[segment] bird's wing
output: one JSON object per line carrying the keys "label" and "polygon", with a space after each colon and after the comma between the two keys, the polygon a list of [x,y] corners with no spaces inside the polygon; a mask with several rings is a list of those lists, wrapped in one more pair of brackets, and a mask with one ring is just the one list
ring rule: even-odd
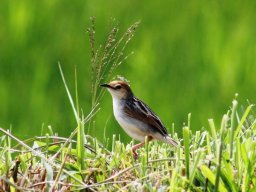
{"label": "bird's wing", "polygon": [[141,121],[152,126],[154,128],[164,136],[168,135],[167,131],[163,124],[159,118],[145,103],[138,99],[134,97],[133,97],[131,102],[127,102],[127,103],[124,109],[125,113],[131,117]]}

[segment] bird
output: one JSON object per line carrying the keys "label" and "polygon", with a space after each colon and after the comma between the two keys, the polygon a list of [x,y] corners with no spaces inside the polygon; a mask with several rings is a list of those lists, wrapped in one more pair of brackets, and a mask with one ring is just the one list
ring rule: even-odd
{"label": "bird", "polygon": [[145,138],[147,135],[148,141],[155,140],[159,140],[163,142],[168,143],[175,147],[179,146],[177,142],[169,136],[167,131],[165,127],[159,117],[142,101],[135,96],[130,86],[126,81],[119,80],[115,80],[108,83],[100,85],[107,89],[110,93],[112,97],[113,105],[113,110],[114,116],[116,120],[126,133],[132,138],[140,142],[132,147],[132,150],[134,158],[137,159],[138,155],[136,150],[141,147],[145,144]]}

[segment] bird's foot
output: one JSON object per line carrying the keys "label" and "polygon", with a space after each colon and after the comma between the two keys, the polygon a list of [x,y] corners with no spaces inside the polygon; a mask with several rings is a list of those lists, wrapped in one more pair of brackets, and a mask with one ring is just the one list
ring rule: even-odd
{"label": "bird's foot", "polygon": [[137,160],[138,158],[138,154],[136,153],[136,149],[132,149],[134,159]]}
{"label": "bird's foot", "polygon": [[133,156],[135,160],[138,158],[138,153],[137,155],[136,150],[144,145],[144,142],[137,144],[132,147]]}

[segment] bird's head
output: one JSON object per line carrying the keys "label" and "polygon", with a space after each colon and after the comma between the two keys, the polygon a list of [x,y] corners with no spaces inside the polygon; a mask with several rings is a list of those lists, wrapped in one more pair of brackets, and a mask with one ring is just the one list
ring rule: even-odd
{"label": "bird's head", "polygon": [[111,82],[107,84],[103,84],[100,86],[107,88],[107,89],[111,94],[113,98],[118,99],[126,99],[128,97],[133,95],[132,91],[128,83],[127,83],[123,81],[111,81]]}

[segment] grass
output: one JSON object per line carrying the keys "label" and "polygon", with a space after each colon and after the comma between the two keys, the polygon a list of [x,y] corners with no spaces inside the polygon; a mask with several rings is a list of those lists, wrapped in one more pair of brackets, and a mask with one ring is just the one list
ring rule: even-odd
{"label": "grass", "polygon": [[[230,111],[223,116],[222,123],[219,128],[213,125],[213,120],[209,121],[209,130],[203,130],[192,133],[189,126],[184,126],[183,131],[183,138],[178,138],[176,134],[173,135],[174,138],[181,141],[182,145],[178,148],[174,148],[170,145],[154,141],[149,143],[143,148],[139,149],[139,158],[135,161],[132,154],[131,147],[133,142],[125,146],[120,140],[113,136],[112,147],[110,150],[99,141],[93,138],[88,135],[84,135],[84,141],[80,140],[74,140],[78,132],[72,132],[69,138],[64,138],[48,134],[44,136],[37,137],[22,141],[15,137],[12,133],[1,128],[0,130],[3,134],[1,137],[0,186],[0,190],[5,191],[13,191],[17,190],[28,191],[58,191],[87,189],[91,191],[148,191],[180,191],[184,190],[193,191],[254,191],[256,187],[256,128],[255,130],[256,119],[252,110],[252,105],[249,105],[244,113],[240,115],[237,111]],[[235,113],[236,127],[232,129],[231,125],[233,113]],[[83,143],[84,146],[82,150],[77,146],[81,146],[79,142]],[[79,155],[83,150],[82,161]],[[231,151],[230,143],[233,146]],[[234,137],[230,136],[234,133]]]}
{"label": "grass", "polygon": [[244,113],[238,110],[238,100],[235,98],[229,111],[223,116],[221,125],[216,126],[213,119],[209,119],[208,129],[203,129],[192,133],[190,122],[192,118],[189,113],[187,123],[178,129],[183,129],[183,134],[180,139],[176,131],[172,126],[172,137],[181,143],[180,147],[174,148],[167,144],[155,141],[148,143],[138,151],[139,158],[134,160],[131,149],[134,141],[126,145],[114,135],[110,143],[106,137],[104,143],[90,136],[85,134],[85,128],[92,126],[92,119],[99,109],[99,102],[104,93],[98,87],[102,80],[108,80],[113,72],[127,57],[123,53],[127,45],[133,36],[138,23],[133,24],[120,38],[116,37],[118,29],[115,25],[107,37],[106,45],[95,49],[95,43],[94,18],[92,18],[92,26],[88,29],[92,53],[92,111],[86,116],[80,111],[76,84],[75,101],[69,91],[61,66],[59,65],[60,71],[64,84],[77,124],[73,131],[68,138],[57,136],[50,127],[47,134],[21,141],[11,130],[0,128],[1,135],[0,140],[0,191],[76,191],[80,190],[89,191],[225,191],[254,191],[256,187],[256,116],[253,110],[253,105],[249,104]]}

